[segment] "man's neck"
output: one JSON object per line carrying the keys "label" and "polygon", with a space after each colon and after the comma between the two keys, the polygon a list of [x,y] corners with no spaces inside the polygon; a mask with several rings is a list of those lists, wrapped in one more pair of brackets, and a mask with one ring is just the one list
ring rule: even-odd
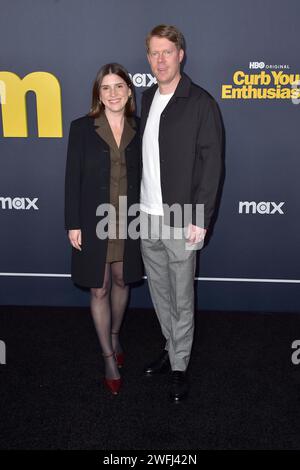
{"label": "man's neck", "polygon": [[179,74],[174,77],[174,78],[171,82],[166,84],[164,83],[159,83],[158,81],[158,85],[160,94],[169,94],[174,93],[181,78],[181,75]]}

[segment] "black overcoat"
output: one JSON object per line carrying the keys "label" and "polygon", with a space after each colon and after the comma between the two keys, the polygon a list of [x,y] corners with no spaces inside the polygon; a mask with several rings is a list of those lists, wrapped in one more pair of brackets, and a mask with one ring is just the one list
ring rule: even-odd
{"label": "black overcoat", "polygon": [[[195,224],[195,210],[196,204],[204,205],[204,227],[208,228],[215,208],[216,198],[223,169],[222,155],[223,145],[222,137],[223,135],[221,117],[218,107],[214,99],[202,88],[193,83],[187,75],[183,73],[176,89],[172,97],[161,114],[159,128],[159,145],[161,186],[163,203],[170,207],[174,204],[179,204],[183,210],[185,204],[191,205],[193,212],[191,223]],[[141,122],[141,139],[145,128],[149,112],[157,87],[156,84],[149,89],[145,90],[142,97]]]}
{"label": "black overcoat", "polygon": [[[96,226],[102,217],[96,215],[97,207],[101,204],[110,202],[110,149],[108,145],[97,133],[97,119],[87,116],[72,121],[70,128],[65,179],[65,230],[76,229],[82,229],[82,250],[80,251],[72,247],[72,258],[71,269],[72,279],[75,283],[85,287],[102,287],[103,282],[108,241],[99,239],[96,233]],[[128,120],[135,131],[135,135],[125,149],[125,154],[127,174],[127,198],[128,206],[139,203],[140,181],[140,165],[139,124],[137,118]],[[135,240],[127,237],[124,245],[123,276],[126,284],[139,281],[143,275],[140,251],[140,239]],[[135,219],[134,215],[128,218],[128,225]]]}

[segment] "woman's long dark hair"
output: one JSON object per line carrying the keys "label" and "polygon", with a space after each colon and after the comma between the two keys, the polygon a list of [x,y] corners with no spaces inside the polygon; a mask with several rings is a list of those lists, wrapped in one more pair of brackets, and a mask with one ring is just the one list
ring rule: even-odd
{"label": "woman's long dark hair", "polygon": [[111,63],[103,65],[98,72],[95,80],[93,85],[92,98],[92,104],[88,116],[93,117],[98,117],[104,110],[105,106],[100,101],[99,97],[100,87],[104,77],[109,74],[113,74],[117,75],[124,80],[127,85],[131,91],[131,95],[128,100],[125,107],[125,115],[129,117],[135,114],[136,107],[135,102],[135,93],[133,84],[127,71],[123,66],[117,63]]}

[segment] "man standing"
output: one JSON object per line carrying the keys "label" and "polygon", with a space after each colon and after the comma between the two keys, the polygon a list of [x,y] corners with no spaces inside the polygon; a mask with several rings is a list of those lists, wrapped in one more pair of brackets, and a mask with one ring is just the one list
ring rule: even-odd
{"label": "man standing", "polygon": [[[142,100],[141,123],[143,166],[141,190],[141,221],[142,253],[152,299],[166,343],[164,350],[158,359],[145,368],[145,374],[150,376],[172,370],[170,396],[172,401],[177,402],[186,397],[188,390],[186,371],[190,358],[194,329],[194,279],[196,259],[196,250],[203,241],[213,213],[222,167],[221,155],[222,151],[222,126],[217,106],[213,98],[203,89],[192,82],[180,69],[184,54],[184,36],[175,26],[158,25],[146,37],[147,57],[158,84],[145,91]],[[182,210],[182,217],[170,217],[169,209],[176,206]],[[202,220],[198,218],[200,208],[204,208]],[[188,208],[187,212],[190,216],[183,213]]]}

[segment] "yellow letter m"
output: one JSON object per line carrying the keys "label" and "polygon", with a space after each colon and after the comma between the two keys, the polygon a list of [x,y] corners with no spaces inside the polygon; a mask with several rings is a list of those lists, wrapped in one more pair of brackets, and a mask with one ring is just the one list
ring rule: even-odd
{"label": "yellow letter m", "polygon": [[33,91],[36,96],[38,135],[40,137],[62,137],[62,121],[61,98],[60,86],[59,82],[55,76],[46,72],[34,72],[27,75],[22,79],[17,75],[13,73],[4,71],[0,73],[0,93],[2,113],[3,137],[28,137],[26,98],[27,91]]}

